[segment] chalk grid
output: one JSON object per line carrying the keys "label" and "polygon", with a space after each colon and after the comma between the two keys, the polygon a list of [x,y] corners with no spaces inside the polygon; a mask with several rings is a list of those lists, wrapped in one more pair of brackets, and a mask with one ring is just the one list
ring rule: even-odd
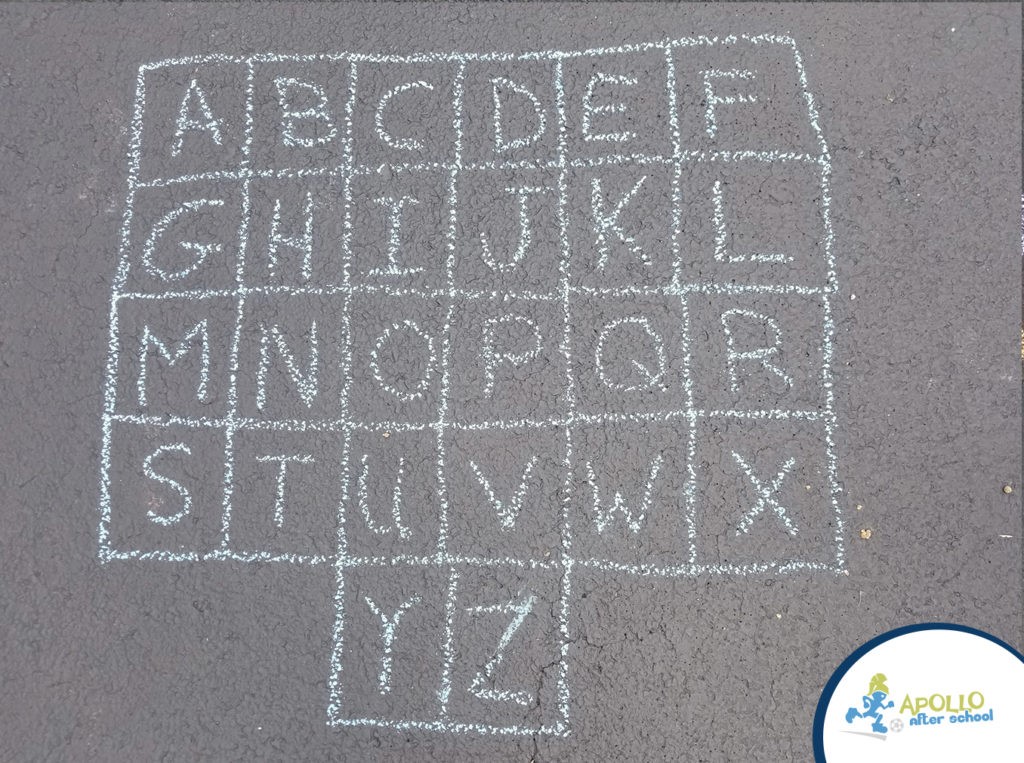
{"label": "chalk grid", "polygon": [[[112,289],[101,456],[99,550],[101,561],[140,560],[175,562],[220,561],[334,565],[336,577],[334,643],[330,660],[328,723],[337,726],[376,726],[397,729],[425,729],[458,733],[567,735],[570,730],[569,644],[572,578],[578,568],[594,572],[669,577],[782,573],[800,570],[842,573],[845,568],[834,437],[836,423],[831,375],[833,326],[830,302],[837,289],[830,210],[830,157],[798,49],[792,38],[774,35],[701,37],[573,52],[553,51],[519,54],[425,54],[405,56],[355,54],[287,56],[269,54],[240,57],[218,55],[190,57],[148,63],[139,67],[129,150],[128,188],[120,242],[119,262]],[[829,511],[830,549],[826,556],[767,558],[753,561],[701,560],[699,479],[698,448],[703,447],[700,427],[717,422],[794,422],[822,435],[810,444],[823,451],[823,499]],[[825,277],[809,283],[738,283],[734,280],[694,279],[687,260],[693,256],[681,238],[690,221],[683,212],[685,177],[703,167],[747,165],[808,167],[817,171],[817,210],[822,233],[820,245]],[[815,373],[821,395],[820,405],[758,409],[698,398],[693,359],[694,296],[735,301],[754,295],[803,299],[816,304],[821,313],[815,324],[821,329],[820,364]],[[459,433],[507,432],[552,432],[562,466],[560,505],[557,510],[557,553],[539,559],[528,555],[474,554],[452,549],[450,512],[463,510],[461,505],[452,506],[450,437]],[[461,350],[453,338],[453,319],[466,305],[521,302],[541,309],[547,305],[561,312],[561,336],[558,345],[565,369],[560,408],[547,416],[507,418],[470,417],[460,420],[454,413],[463,403],[453,391],[453,355]],[[334,549],[249,549],[232,538],[236,491],[243,484],[237,474],[240,439],[250,433],[310,437],[336,437],[341,474]],[[613,287],[588,285],[573,266],[578,256],[573,238],[571,186],[574,172],[621,168],[661,168],[671,175],[671,279],[656,285],[620,283]],[[252,374],[251,364],[243,360],[248,310],[258,309],[260,299],[306,298],[309,305],[322,304],[328,317],[340,312],[340,354],[334,359],[342,380],[336,415],[268,418],[246,407],[240,388]],[[723,128],[715,114],[718,107],[757,103],[755,95],[716,95],[720,81],[749,85],[756,73],[743,69],[720,70],[713,66],[702,71],[704,126],[710,139],[706,146],[688,147],[682,135],[678,52],[697,49],[741,50],[778,49],[790,57],[815,145],[811,151],[768,149],[725,149],[714,146]],[[529,200],[548,191],[556,194],[555,217],[559,252],[556,284],[547,291],[469,288],[457,282],[460,251],[460,192],[468,177],[487,172],[547,172],[555,187],[528,189],[518,199],[522,236],[519,249],[510,262],[495,262],[484,233],[480,233],[484,259],[496,274],[513,271],[527,255],[531,243],[526,218]],[[572,62],[601,60],[627,54],[664,55],[664,107],[672,140],[668,152],[570,155],[570,105],[566,102],[565,67]],[[298,179],[326,182],[341,194],[340,269],[332,283],[300,285],[257,283],[247,274],[246,255],[257,219],[253,214],[253,184],[263,179]],[[450,67],[453,153],[442,161],[359,164],[355,153],[360,75],[367,67],[387,66]],[[446,180],[443,282],[412,284],[407,276],[418,276],[422,268],[401,270],[395,258],[402,205],[421,202],[384,200],[393,223],[387,266],[369,273],[385,279],[354,278],[354,208],[359,198],[356,184],[361,178],[414,176],[423,172],[440,173]],[[505,64],[550,66],[555,145],[554,158],[481,161],[464,158],[466,77],[475,65]],[[143,165],[143,135],[153,140],[147,114],[156,103],[147,92],[147,79],[164,71],[185,67],[193,77],[180,103],[170,154],[179,158],[197,131],[219,150],[230,143],[231,119],[213,116],[217,111],[198,79],[205,70],[233,69],[245,79],[241,134],[235,167],[156,176]],[[392,531],[403,542],[423,533],[410,527],[402,514],[403,478],[411,467],[402,456],[392,490],[383,492],[393,503],[390,525],[371,519],[366,481],[372,461],[366,451],[357,455],[356,439],[367,434],[382,438],[410,436],[434,438],[438,524],[433,548],[414,547],[411,553],[396,547],[353,549],[352,536],[360,522],[382,538]],[[175,514],[160,513],[164,501],[151,483],[147,518],[159,528],[185,525],[212,501],[182,485],[201,472],[180,471],[173,476],[158,472],[154,462],[171,454],[196,457],[187,439],[194,436],[199,446],[204,435],[223,437],[218,526],[219,541],[210,548],[161,546],[136,524],[122,537],[143,539],[137,548],[125,548],[120,536],[112,537],[121,518],[134,510],[117,498],[121,479],[114,472],[130,467],[182,504]],[[679,310],[679,366],[671,369],[666,344],[648,318],[632,315],[606,322],[593,354],[598,377],[609,390],[631,393],[647,387],[668,389],[661,379],[676,378],[681,384],[681,407],[600,411],[585,408],[574,348],[574,327],[586,319],[575,312],[582,299],[628,304],[640,300],[661,300]],[[280,94],[282,143],[314,149],[337,139],[342,159],[327,166],[271,167],[254,163],[256,121],[255,84],[259,68],[283,65],[339,67],[334,74],[344,78],[342,123],[332,123],[325,90],[311,90],[315,104],[288,112],[282,88],[303,84],[303,79],[279,78],[275,83]],[[398,320],[381,333],[369,357],[376,382],[404,402],[425,400],[436,376],[436,398],[429,419],[368,420],[354,412],[353,395],[361,391],[355,377],[358,325],[354,319],[354,302],[365,296],[384,299],[420,300],[444,313],[436,336],[412,319]],[[651,495],[656,482],[677,469],[685,476],[682,492],[685,536],[677,538],[678,559],[647,561],[574,553],[574,543],[587,535],[579,527],[573,501],[591,493],[598,537],[608,528],[639,532],[656,507]],[[221,301],[233,327],[227,344],[225,409],[218,415],[180,415],[173,411],[153,414],[146,396],[148,359],[154,351],[172,367],[190,353],[190,342],[202,342],[198,399],[209,397],[211,365],[217,357],[210,319],[202,310]],[[658,424],[671,424],[685,441],[685,451],[674,460],[659,454],[640,466],[631,507],[619,492],[609,497],[590,460],[585,460],[586,479],[581,479],[586,433],[594,428],[639,425],[643,433]],[[211,284],[205,279],[193,289],[188,281],[202,275],[230,245],[180,244],[194,256],[194,265],[171,272],[155,264],[158,239],[187,213],[231,208],[225,199],[193,198],[220,184],[236,184],[224,197],[237,191],[239,209],[235,264],[230,279]],[[557,636],[557,688],[552,696],[499,687],[516,679],[499,671],[523,624],[529,622],[540,594],[522,580],[532,574],[557,578],[554,607],[557,621],[549,626]],[[429,592],[441,621],[439,642],[434,648],[441,658],[434,707],[394,713],[390,707],[407,687],[392,689],[393,673],[400,668],[393,649],[401,644],[401,621],[413,618]],[[783,341],[782,329],[773,318],[734,306],[720,316],[728,351],[732,392],[742,389],[735,361],[754,361],[792,387],[794,378],[772,360]],[[756,466],[734,449],[729,459],[723,446],[719,461],[743,477],[755,502],[745,516],[740,506],[733,522],[738,536],[754,524],[778,520],[778,527],[795,537],[798,529],[777,496],[797,458]],[[202,317],[173,351],[147,323],[142,332],[137,373],[138,407],[125,406],[124,377],[124,345],[138,329],[120,327],[126,310],[162,304],[198,305],[194,316]],[[346,696],[346,680],[359,672],[346,654],[363,647],[363,663],[370,659],[366,643],[346,645],[346,631],[356,614],[370,612],[379,624],[379,643],[369,645],[380,665],[375,690],[384,703],[377,712],[359,710],[363,696]],[[649,384],[611,379],[605,373],[606,340],[621,326],[635,327],[652,340],[657,351],[654,363],[645,369],[636,359],[631,363],[646,374]],[[422,384],[407,391],[388,387],[378,362],[392,336],[402,334],[427,339],[428,360]],[[467,613],[473,621],[493,615],[491,636],[501,636],[469,686],[453,687],[459,648],[456,630]],[[319,392],[315,373],[305,374],[288,347],[289,341],[276,324],[261,337],[257,400],[266,400],[269,369],[266,359],[277,350],[291,384],[310,409]],[[784,252],[730,253],[724,219],[728,216],[721,178],[711,186],[713,259],[719,263],[786,264],[794,259]],[[385,605],[368,595],[358,596],[351,581],[361,575],[397,576],[401,570],[421,571],[438,579],[434,591],[419,590]],[[590,105],[599,86],[635,86],[639,80],[629,75],[598,74],[588,84],[581,126],[585,142],[628,143],[637,135],[627,130],[594,135],[590,119],[624,113],[624,104]],[[504,530],[513,528],[539,458],[510,466],[514,476],[523,475],[513,496],[502,502],[483,469],[470,459],[469,466],[493,507],[498,508]],[[311,454],[274,455],[262,453],[254,459],[276,473],[273,519],[279,529],[289,522],[284,494],[287,470],[316,462]],[[375,116],[376,135],[393,150],[423,153],[424,144],[409,138],[397,138],[388,132],[383,115],[390,101],[411,91],[430,92],[436,88],[428,80],[415,80],[391,89],[379,102]],[[511,600],[464,601],[459,598],[469,579],[481,570],[517,576]],[[150,225],[136,222],[140,194],[195,188],[192,199]],[[732,317],[760,317],[765,335],[774,333],[771,344],[745,353],[735,350]],[[494,387],[496,365],[503,361],[515,366],[538,358],[543,342],[542,333],[533,320],[522,320],[534,331],[536,352],[493,356],[493,344],[485,342],[487,396]],[[281,198],[277,198],[270,238],[293,250],[306,248],[302,274],[310,280],[311,231],[284,240],[280,233]],[[137,270],[137,238],[148,230],[150,235],[143,248],[142,265],[163,284],[155,291],[130,280]],[[616,227],[619,208],[607,215],[605,228],[595,227],[599,247],[605,244],[603,236],[618,232],[621,246],[642,257],[639,246]],[[455,690],[466,690],[480,703],[501,709],[497,712],[451,711],[450,703]],[[123,430],[127,450],[135,451],[129,439],[137,435],[152,440],[144,460],[114,451]],[[507,78],[492,81],[531,99],[541,126],[547,117],[539,98]],[[303,120],[331,126],[325,135],[312,138],[296,135]],[[310,368],[315,371],[319,363],[316,322],[310,326]],[[494,84],[495,142],[502,141],[499,90]],[[595,221],[604,202],[600,179],[593,180],[593,208]],[[621,208],[641,189],[648,175],[619,194]],[[489,328],[521,320],[514,312],[487,321]],[[271,275],[277,265],[275,242],[270,246]],[[504,145],[523,149],[524,140],[511,139]],[[310,220],[311,196],[307,193],[303,207]],[[601,269],[609,253],[603,250]]]}

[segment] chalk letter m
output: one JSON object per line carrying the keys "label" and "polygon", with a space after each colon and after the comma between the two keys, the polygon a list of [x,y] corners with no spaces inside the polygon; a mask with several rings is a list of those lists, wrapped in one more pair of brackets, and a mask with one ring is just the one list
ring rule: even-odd
{"label": "chalk letter m", "polygon": [[158,338],[152,333],[148,325],[144,327],[140,345],[139,357],[140,367],[137,385],[139,407],[147,407],[147,375],[149,348],[151,347],[173,367],[191,350],[193,341],[199,338],[201,342],[201,364],[199,380],[197,388],[197,400],[207,401],[210,366],[210,344],[207,320],[203,319],[192,328],[189,332],[175,347],[173,352]]}

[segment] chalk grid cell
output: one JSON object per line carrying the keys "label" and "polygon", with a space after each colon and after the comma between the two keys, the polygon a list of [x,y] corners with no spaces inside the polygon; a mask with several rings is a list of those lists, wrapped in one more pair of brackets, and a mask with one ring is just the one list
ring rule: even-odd
{"label": "chalk grid cell", "polygon": [[566,736],[571,730],[569,643],[573,577],[582,574],[681,577],[845,570],[834,436],[832,296],[837,290],[830,211],[830,157],[796,43],[786,36],[691,37],[597,50],[475,54],[202,56],[143,64],[138,70],[119,261],[112,289],[101,450],[99,559],[330,565],[337,579],[327,712],[329,724],[468,733]]}

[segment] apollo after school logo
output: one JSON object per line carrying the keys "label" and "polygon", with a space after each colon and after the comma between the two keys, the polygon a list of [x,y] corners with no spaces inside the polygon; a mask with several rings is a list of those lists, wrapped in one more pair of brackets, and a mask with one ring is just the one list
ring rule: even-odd
{"label": "apollo after school logo", "polygon": [[897,710],[895,699],[891,698],[886,675],[882,673],[875,673],[870,679],[867,691],[860,699],[860,703],[849,707],[845,715],[846,723],[851,727],[847,732],[884,738],[888,733],[896,733],[917,728],[922,731],[946,725],[989,723],[995,719],[994,708],[987,706],[983,692],[975,689],[966,692],[946,693],[941,692],[919,693],[912,691],[905,692]]}

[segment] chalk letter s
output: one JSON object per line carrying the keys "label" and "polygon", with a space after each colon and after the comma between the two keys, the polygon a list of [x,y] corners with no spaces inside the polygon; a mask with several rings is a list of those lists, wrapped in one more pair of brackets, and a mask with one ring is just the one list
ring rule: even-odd
{"label": "chalk letter s", "polygon": [[167,452],[181,452],[191,457],[192,451],[184,442],[170,445],[161,446],[143,460],[143,472],[147,478],[167,485],[181,496],[183,505],[177,513],[169,516],[157,514],[151,508],[147,513],[148,518],[154,523],[164,526],[174,525],[190,513],[192,502],[189,490],[172,478],[156,473],[152,467],[152,461]]}

